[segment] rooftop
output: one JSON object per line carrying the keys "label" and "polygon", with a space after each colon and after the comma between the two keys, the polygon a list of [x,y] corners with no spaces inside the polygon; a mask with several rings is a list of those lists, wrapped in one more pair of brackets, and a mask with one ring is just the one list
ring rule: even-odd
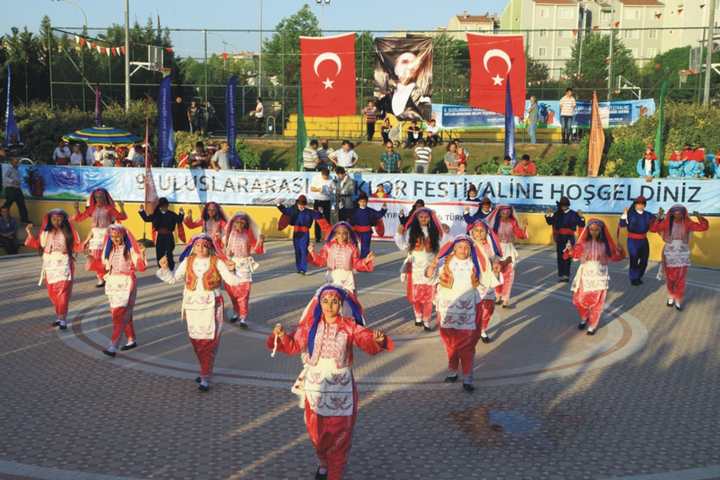
{"label": "rooftop", "polygon": [[663,6],[665,5],[657,0],[620,0],[624,5],[631,6]]}
{"label": "rooftop", "polygon": [[575,0],[534,0],[535,2],[539,4],[558,5],[577,5],[578,2]]}
{"label": "rooftop", "polygon": [[456,15],[459,22],[464,23],[485,23],[492,22],[495,20],[491,16],[487,15],[470,15],[466,13]]}

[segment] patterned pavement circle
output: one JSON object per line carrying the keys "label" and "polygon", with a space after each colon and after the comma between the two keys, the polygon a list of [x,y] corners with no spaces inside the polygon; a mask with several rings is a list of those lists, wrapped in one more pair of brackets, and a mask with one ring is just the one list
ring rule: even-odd
{"label": "patterned pavement circle", "polygon": [[[357,355],[355,371],[361,390],[360,416],[354,435],[346,479],[546,479],[707,480],[720,478],[720,407],[720,348],[720,284],[718,271],[692,267],[688,279],[688,296],[683,313],[665,307],[663,285],[654,279],[657,266],[652,264],[643,287],[629,287],[626,263],[612,264],[610,288],[601,330],[592,338],[579,332],[568,285],[555,283],[554,252],[547,248],[523,246],[513,295],[516,309],[497,309],[490,328],[494,343],[478,345],[475,372],[477,391],[468,396],[456,385],[441,384],[447,360],[438,334],[416,330],[397,274],[403,257],[391,244],[376,244],[376,272],[358,275],[359,293],[371,327],[385,329],[397,341],[396,351],[372,357]],[[313,479],[316,463],[294,395],[288,390],[300,367],[299,359],[280,355],[272,360],[263,342],[276,321],[291,329],[313,291],[324,281],[322,272],[315,270],[306,277],[295,275],[290,242],[270,242],[253,286],[249,331],[225,324],[211,393],[199,394],[193,382],[197,367],[179,312],[182,287],[161,285],[152,268],[140,276],[136,320],[139,348],[110,360],[100,353],[111,331],[105,295],[80,265],[71,303],[72,328],[62,333],[51,327],[52,311],[44,289],[37,286],[39,259],[35,255],[0,259],[1,297],[0,376],[0,479],[102,480],[141,479]]]}

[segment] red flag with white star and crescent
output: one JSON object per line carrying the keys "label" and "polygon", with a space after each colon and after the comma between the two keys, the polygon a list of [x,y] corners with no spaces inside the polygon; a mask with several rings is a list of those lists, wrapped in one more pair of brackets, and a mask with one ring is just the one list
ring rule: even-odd
{"label": "red flag with white star and crescent", "polygon": [[471,72],[470,79],[470,106],[502,114],[505,113],[506,82],[510,80],[513,114],[522,118],[525,108],[526,84],[526,62],[524,48],[524,40],[522,35],[487,35],[468,33],[467,38],[470,57]]}
{"label": "red flag with white star and crescent", "polygon": [[328,37],[300,37],[302,101],[305,115],[323,117],[355,114],[356,110],[355,43],[355,33],[350,33]]}

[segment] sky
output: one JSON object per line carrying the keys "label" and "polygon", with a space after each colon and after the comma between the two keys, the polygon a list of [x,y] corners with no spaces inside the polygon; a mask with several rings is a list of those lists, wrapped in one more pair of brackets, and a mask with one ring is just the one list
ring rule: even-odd
{"label": "sky", "polygon": [[[385,30],[431,30],[446,25],[451,16],[467,11],[471,14],[482,15],[487,12],[499,14],[507,0],[487,0],[482,2],[466,0],[330,0],[329,4],[317,5],[314,0],[130,0],[130,22],[138,21],[143,26],[151,15],[155,21],[159,14],[162,26],[174,28],[258,29],[261,1],[263,6],[263,29],[271,29],[283,18],[297,12],[306,2],[311,6],[324,30],[371,30],[377,32]],[[124,0],[23,0],[21,8],[5,9],[0,18],[0,34],[9,33],[11,26],[26,27],[36,33],[43,15],[48,15],[54,27],[80,27],[84,22],[83,9],[90,27],[104,27],[123,22]],[[208,35],[208,53],[229,52],[258,49],[259,33],[210,33]],[[203,36],[201,32],[171,32],[178,56],[203,57]],[[0,0],[3,4],[11,0]]]}

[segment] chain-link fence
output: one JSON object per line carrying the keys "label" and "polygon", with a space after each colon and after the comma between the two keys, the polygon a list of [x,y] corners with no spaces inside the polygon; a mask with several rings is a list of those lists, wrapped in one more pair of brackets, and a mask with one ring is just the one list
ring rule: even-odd
{"label": "chain-link fence", "polygon": [[[525,38],[527,65],[527,96],[533,95],[540,100],[558,100],[567,86],[572,86],[578,99],[590,99],[594,90],[600,99],[623,99],[658,98],[662,80],[670,80],[670,98],[685,101],[698,101],[702,97],[707,27],[683,28],[643,28],[505,30],[477,33],[522,34]],[[179,100],[174,107],[175,125],[178,130],[188,129],[186,110],[192,100],[209,105],[207,131],[219,133],[225,130],[225,85],[231,74],[239,77],[237,95],[238,129],[240,133],[253,133],[257,126],[249,114],[254,110],[258,96],[262,97],[265,110],[265,128],[270,133],[281,134],[297,107],[300,60],[298,40],[287,38],[272,30],[252,30],[180,29],[167,28],[156,34],[158,46],[165,42],[194,47],[182,49],[183,57],[165,47],[164,65],[173,75],[173,96]],[[356,92],[358,111],[375,95],[374,71],[375,59],[374,38],[390,36],[429,36],[433,38],[432,102],[443,104],[467,104],[469,93],[470,60],[464,31],[356,31]],[[104,102],[125,102],[124,61],[122,55],[102,54],[71,41],[59,42],[58,48],[53,48],[50,63],[50,97],[54,107],[76,107],[90,112],[94,107],[94,86],[100,86]],[[156,98],[162,73],[132,65],[131,98]],[[122,45],[122,38],[113,37],[98,29],[64,28],[52,30],[54,35],[72,37],[76,35],[98,45]],[[131,46],[130,59],[133,63],[147,61],[147,47],[138,43]],[[711,92],[715,99],[720,75],[712,73]],[[675,48],[660,48],[673,34]],[[323,31],[328,34],[344,33],[339,31]],[[148,43],[153,43],[152,34],[148,34]]]}

